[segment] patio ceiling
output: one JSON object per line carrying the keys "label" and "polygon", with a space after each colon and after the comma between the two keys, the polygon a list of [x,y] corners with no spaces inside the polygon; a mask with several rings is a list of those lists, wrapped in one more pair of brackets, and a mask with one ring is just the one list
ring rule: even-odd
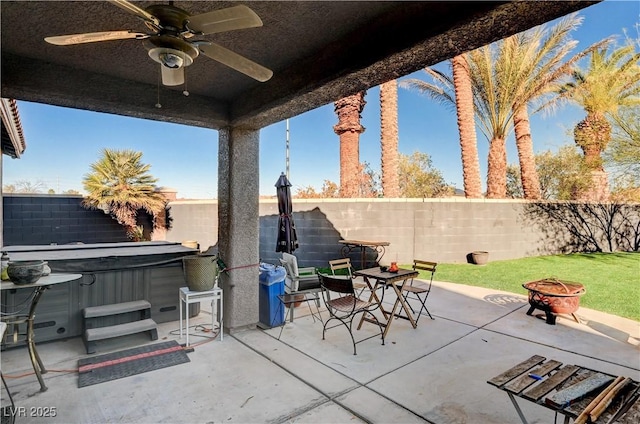
{"label": "patio ceiling", "polygon": [[[273,70],[274,77],[262,84],[202,55],[185,70],[189,97],[182,95],[183,86],[158,88],[159,65],[148,57],[147,51],[140,40],[111,41],[70,46],[54,46],[43,41],[46,36],[127,29],[148,32],[140,19],[107,2],[55,1],[3,1],[1,5],[1,44],[2,97],[217,129],[229,126],[244,128],[261,128],[417,70],[593,4],[598,1],[429,2],[367,1],[258,1],[244,2],[260,16],[265,26],[204,36]],[[194,15],[243,3],[218,1],[174,1],[174,5]],[[142,1],[134,3],[143,8],[163,2]],[[155,108],[159,95],[162,108]]]}

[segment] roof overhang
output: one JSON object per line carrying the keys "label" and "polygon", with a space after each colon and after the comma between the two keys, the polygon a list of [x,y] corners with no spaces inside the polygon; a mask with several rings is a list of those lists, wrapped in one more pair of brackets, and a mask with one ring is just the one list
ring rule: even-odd
{"label": "roof overhang", "polygon": [[2,153],[14,158],[19,158],[26,148],[26,143],[21,123],[17,104],[14,99],[0,98],[1,127],[0,136]]}
{"label": "roof overhang", "polygon": [[[265,26],[210,35],[206,38],[272,69],[275,75],[262,84],[200,54],[187,69],[186,76],[190,96],[184,97],[182,86],[168,87],[158,85],[159,65],[150,59],[141,40],[122,40],[61,47],[45,43],[45,36],[126,29],[145,32],[145,26],[138,18],[107,2],[87,1],[4,1],[0,2],[2,48],[1,55],[2,97],[217,129],[232,126],[243,128],[261,128],[445,60],[457,55],[586,7],[599,1],[506,1],[496,2],[460,1],[245,1],[261,18]],[[233,6],[236,2],[214,1],[174,1],[174,5],[195,14]],[[162,2],[141,1],[134,3],[142,8]],[[161,108],[154,107],[160,98]]]}

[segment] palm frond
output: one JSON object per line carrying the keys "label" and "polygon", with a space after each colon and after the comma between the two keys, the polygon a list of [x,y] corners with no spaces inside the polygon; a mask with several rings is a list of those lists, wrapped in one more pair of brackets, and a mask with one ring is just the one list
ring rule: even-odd
{"label": "palm frond", "polygon": [[455,106],[455,97],[452,78],[450,76],[431,68],[425,68],[424,70],[427,75],[430,76],[433,82],[429,82],[414,78],[403,80],[398,85],[403,88],[416,91],[448,107]]}

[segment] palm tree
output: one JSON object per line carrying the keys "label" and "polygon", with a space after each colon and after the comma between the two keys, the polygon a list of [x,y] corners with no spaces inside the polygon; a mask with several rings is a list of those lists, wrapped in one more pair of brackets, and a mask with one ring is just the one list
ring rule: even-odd
{"label": "palm tree", "polygon": [[[506,74],[496,71],[495,63],[492,46],[485,46],[463,55],[471,82],[473,97],[473,103],[478,126],[490,142],[488,160],[487,185],[487,198],[506,198],[506,181],[507,165],[505,141],[512,124],[513,93],[515,89],[514,82],[504,78]],[[414,88],[436,100],[456,106],[454,90],[455,84],[451,76],[430,68],[424,69],[434,80],[433,84],[415,79],[404,80],[402,85]]]}
{"label": "palm tree", "polygon": [[521,180],[525,199],[541,199],[540,184],[535,163],[529,118],[528,106],[531,102],[548,94],[561,78],[569,74],[574,63],[588,53],[592,47],[566,61],[566,57],[578,42],[570,38],[570,33],[580,25],[583,19],[576,14],[572,14],[551,28],[540,26],[507,38],[500,42],[497,66],[519,84],[514,100],[513,110],[514,130],[520,165]]}
{"label": "palm tree", "polygon": [[157,219],[164,212],[166,205],[166,200],[161,194],[157,192],[155,184],[157,180],[148,173],[151,166],[141,163],[142,153],[129,150],[118,150],[104,149],[101,158],[91,165],[91,172],[84,176],[83,185],[87,195],[82,202],[85,207],[92,209],[101,209],[110,214],[119,224],[123,225],[127,233],[131,237],[139,232],[137,225],[137,216],[140,211],[145,211],[154,218],[154,227],[160,224]]}
{"label": "palm tree", "polygon": [[[487,182],[487,198],[503,198],[506,194],[506,159],[505,140],[512,126],[514,127],[520,163],[521,175],[525,199],[539,199],[541,195],[534,157],[529,120],[528,103],[543,97],[553,91],[554,84],[571,71],[571,66],[590,51],[594,46],[567,61],[562,62],[577,43],[569,38],[569,33],[582,23],[582,19],[573,14],[549,30],[541,26],[529,31],[512,36],[494,44],[452,59],[453,81],[448,76],[426,70],[437,81],[435,85],[410,82],[413,86],[439,100],[455,104],[458,115],[458,122],[463,159],[463,174],[480,175],[464,162],[477,164],[477,159],[464,160],[465,146],[472,146],[475,152],[475,132],[472,124],[473,112],[470,101],[461,99],[462,94],[468,99],[473,92],[473,103],[481,130],[490,141]],[[464,175],[466,196],[471,197],[467,189],[473,183]],[[467,84],[470,79],[470,85],[463,88],[461,84]],[[455,98],[451,93],[451,86],[455,91]],[[468,140],[474,139],[473,145]]]}
{"label": "palm tree", "polygon": [[451,60],[452,68],[456,110],[459,133],[461,153],[461,157],[463,168],[463,185],[466,198],[482,198],[482,192],[477,145],[477,138],[475,128],[473,97],[473,92],[469,72],[468,63],[463,55],[457,55]]}
{"label": "palm tree", "polygon": [[335,111],[338,116],[338,124],[334,126],[334,132],[340,137],[340,193],[341,197],[358,197],[359,187],[359,181],[358,177],[361,173],[361,169],[359,159],[359,134],[366,130],[360,123],[361,113],[366,103],[364,99],[365,92],[359,92],[353,95],[337,100],[334,104]]}
{"label": "palm tree", "polygon": [[[488,160],[487,185],[487,198],[506,198],[506,186],[507,164],[505,142],[508,133],[512,125],[512,109],[514,102],[514,93],[517,87],[514,81],[510,81],[505,73],[496,69],[492,46],[486,46],[464,54],[473,93],[473,103],[478,126],[490,142]],[[448,104],[455,105],[454,88],[455,84],[451,76],[430,68],[425,68],[426,72],[434,79],[434,84],[412,79],[403,81],[403,85],[415,88],[434,99]]]}
{"label": "palm tree", "polygon": [[584,153],[585,163],[592,172],[594,180],[590,193],[585,193],[587,199],[600,200],[608,195],[608,187],[602,163],[602,154],[611,139],[611,125],[607,118],[615,115],[620,107],[632,106],[640,104],[640,53],[636,52],[632,43],[615,48],[610,52],[608,47],[596,48],[590,55],[587,70],[576,69],[572,75],[572,80],[559,90],[561,97],[578,105],[585,110],[587,116],[574,127],[574,140]]}
{"label": "palm tree", "polygon": [[380,104],[381,126],[381,157],[382,187],[383,197],[389,197],[394,198],[399,196],[398,157],[398,107],[397,84],[397,80],[392,80],[380,85]]}
{"label": "palm tree", "polygon": [[463,170],[463,180],[465,196],[469,198],[477,198],[482,197],[474,118],[474,99],[468,63],[466,55],[460,55],[453,58],[450,63],[453,69],[453,79],[448,75],[431,68],[425,68],[425,72],[433,78],[434,84],[417,79],[408,79],[403,81],[399,84],[405,88],[414,89],[442,103],[455,106],[457,112]]}
{"label": "palm tree", "polygon": [[507,160],[505,142],[513,123],[513,116],[514,94],[518,86],[517,81],[510,79],[509,75],[501,71],[494,57],[494,50],[491,45],[488,45],[467,53],[467,59],[469,66],[474,96],[474,101],[479,127],[489,141],[487,180],[487,190],[486,197],[491,198],[506,198],[506,191]]}

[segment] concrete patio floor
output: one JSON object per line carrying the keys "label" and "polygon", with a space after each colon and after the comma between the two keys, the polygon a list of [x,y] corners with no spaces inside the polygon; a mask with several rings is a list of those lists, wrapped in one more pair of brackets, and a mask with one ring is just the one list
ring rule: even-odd
{"label": "concrete patio floor", "polygon": [[[41,393],[35,375],[7,379],[16,404],[27,415],[16,418],[16,423],[216,423],[225,422],[248,423],[363,423],[519,423],[519,418],[507,395],[485,381],[535,354],[563,362],[640,380],[640,323],[583,308],[577,311],[582,323],[560,315],[555,326],[525,314],[528,308],[527,296],[435,281],[427,304],[435,320],[423,316],[414,330],[406,320],[394,320],[384,347],[376,337],[358,344],[356,356],[345,328],[334,328],[322,341],[322,325],[311,319],[305,306],[297,308],[295,322],[286,324],[281,339],[277,340],[280,328],[247,330],[212,341],[191,335],[192,344],[205,341],[188,354],[191,362],[78,389],[76,367],[78,359],[87,357],[80,337],[38,345],[44,364],[52,371],[44,375],[50,390]],[[25,347],[2,351],[2,369],[6,377],[32,372]],[[521,399],[519,403],[529,423],[554,423],[554,412]],[[99,346],[98,355],[151,342],[142,334],[108,341]],[[161,324],[159,330],[160,340],[178,340],[178,321]],[[56,418],[29,416],[31,407],[55,407]],[[357,340],[373,333],[378,328],[365,323],[361,331],[354,331]],[[191,324],[211,322],[210,311],[204,308]],[[390,289],[384,303],[394,301]]]}

